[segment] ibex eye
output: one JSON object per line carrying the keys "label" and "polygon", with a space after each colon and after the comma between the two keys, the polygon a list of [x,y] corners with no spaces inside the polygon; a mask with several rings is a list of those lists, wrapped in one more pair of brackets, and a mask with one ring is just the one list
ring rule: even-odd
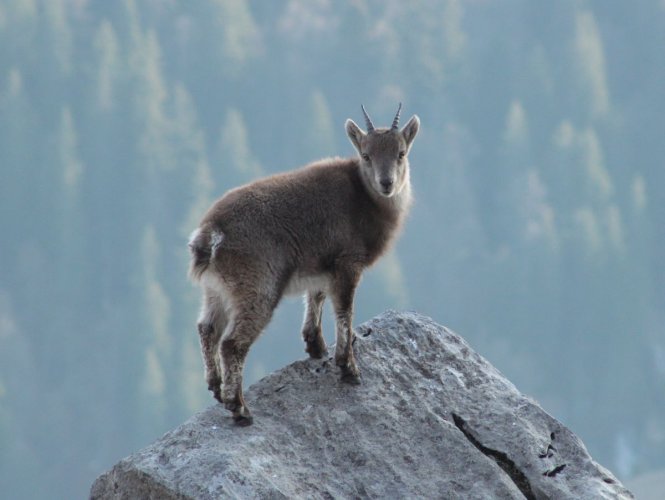
{"label": "ibex eye", "polygon": [[370,160],[370,159],[369,155],[365,154],[362,154],[362,159],[367,162],[371,161]]}
{"label": "ibex eye", "polygon": [[400,151],[398,157],[399,155],[399,159],[403,159],[404,158],[406,153],[404,152],[406,151]]}

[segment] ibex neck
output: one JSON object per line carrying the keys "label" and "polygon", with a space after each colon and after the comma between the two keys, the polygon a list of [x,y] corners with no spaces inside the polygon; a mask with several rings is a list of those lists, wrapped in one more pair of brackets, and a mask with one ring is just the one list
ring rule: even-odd
{"label": "ibex neck", "polygon": [[396,194],[389,198],[384,197],[375,192],[373,193],[379,198],[379,202],[393,209],[400,218],[407,213],[411,205],[412,201],[411,185],[410,183],[409,172],[407,171],[402,188]]}

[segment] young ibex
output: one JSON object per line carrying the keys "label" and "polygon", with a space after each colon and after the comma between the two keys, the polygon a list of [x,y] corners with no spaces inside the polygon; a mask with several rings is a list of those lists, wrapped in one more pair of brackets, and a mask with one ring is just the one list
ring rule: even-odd
{"label": "young ibex", "polygon": [[363,131],[350,119],[345,123],[346,132],[358,153],[359,157],[323,159],[298,170],[268,177],[232,190],[212,205],[190,239],[191,263],[190,276],[202,286],[203,303],[198,326],[208,386],[214,397],[233,413],[234,420],[241,425],[249,425],[253,421],[242,394],[242,371],[249,348],[269,322],[275,308],[284,294],[306,293],[306,312],[302,333],[309,356],[319,359],[327,353],[321,327],[322,305],[327,294],[332,298],[336,320],[336,342],[335,359],[345,382],[359,383],[359,374],[352,348],[352,318],[354,294],[363,271],[378,259],[396,235],[410,205],[411,193],[407,155],[419,128],[419,118],[415,116],[399,131],[400,104],[391,128],[375,128],[362,106],[368,132]]}

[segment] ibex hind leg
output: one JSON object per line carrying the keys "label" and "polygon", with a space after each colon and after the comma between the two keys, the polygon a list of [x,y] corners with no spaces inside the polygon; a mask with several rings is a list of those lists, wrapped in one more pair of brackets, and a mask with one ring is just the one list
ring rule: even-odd
{"label": "ibex hind leg", "polygon": [[302,330],[302,337],[306,344],[305,351],[309,354],[311,358],[319,359],[323,357],[327,354],[327,347],[323,337],[321,324],[323,303],[325,299],[325,293],[321,291],[311,291],[307,293],[305,318]]}
{"label": "ibex hind leg", "polygon": [[238,425],[246,426],[252,424],[252,418],[248,407],[244,399],[242,389],[242,377],[246,356],[251,346],[269,322],[274,308],[273,301],[267,298],[254,297],[243,302],[238,309],[233,312],[233,319],[221,342],[221,356],[224,381],[222,395],[225,407],[233,413],[233,418]]}
{"label": "ibex hind leg", "polygon": [[221,393],[222,379],[220,367],[219,350],[220,341],[228,322],[224,308],[222,298],[214,290],[206,288],[204,292],[203,305],[197,326],[205,369],[205,376],[208,388],[216,399],[221,403],[222,399]]}

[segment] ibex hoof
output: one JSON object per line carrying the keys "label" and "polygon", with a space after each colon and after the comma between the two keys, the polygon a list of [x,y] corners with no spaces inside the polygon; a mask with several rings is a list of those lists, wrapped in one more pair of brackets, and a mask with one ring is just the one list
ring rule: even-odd
{"label": "ibex hoof", "polygon": [[341,380],[342,382],[347,383],[351,385],[361,385],[360,373],[356,366],[352,367],[344,366],[340,368],[342,369]]}
{"label": "ibex hoof", "polygon": [[241,427],[245,427],[249,426],[253,424],[253,418],[250,414],[244,415],[238,414],[234,414],[233,418],[236,425],[240,426]]}
{"label": "ibex hoof", "polygon": [[253,419],[250,413],[248,408],[243,404],[236,404],[233,409],[229,408],[230,404],[226,407],[233,412],[233,419],[236,425],[243,427],[251,425],[253,423]]}
{"label": "ibex hoof", "polygon": [[311,343],[308,342],[306,346],[305,351],[309,354],[310,358],[316,359],[320,359],[327,356],[328,352],[325,344],[322,346],[313,342]]}
{"label": "ibex hoof", "polygon": [[213,395],[214,397],[219,403],[224,404],[221,394],[221,390],[218,388],[214,389],[212,389]]}

